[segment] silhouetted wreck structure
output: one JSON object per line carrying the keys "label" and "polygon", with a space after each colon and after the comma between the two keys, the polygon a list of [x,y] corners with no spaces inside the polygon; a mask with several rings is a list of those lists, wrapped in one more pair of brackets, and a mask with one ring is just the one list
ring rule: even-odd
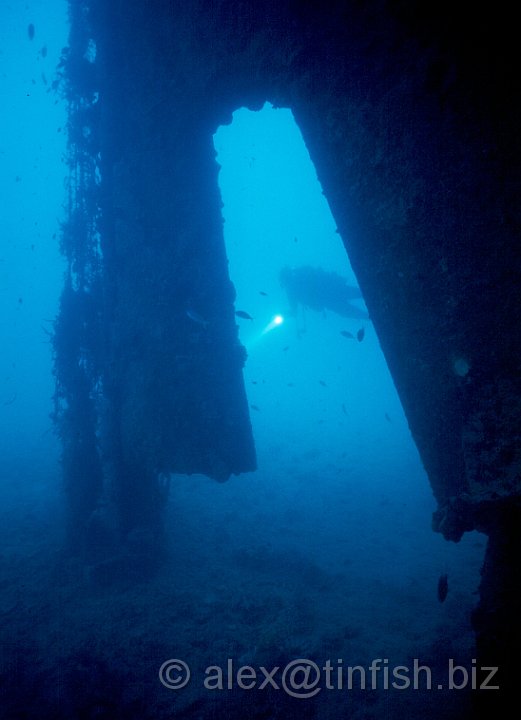
{"label": "silhouetted wreck structure", "polygon": [[453,541],[474,527],[490,536],[478,608],[474,617],[480,664],[500,664],[500,684],[512,684],[513,661],[520,643],[520,461],[519,122],[514,23],[505,6],[494,12],[467,2],[325,2],[319,6],[303,1],[70,0],[71,43],[62,63],[70,106],[70,207],[62,244],[70,266],[56,329],[57,422],[64,440],[64,469],[76,541],[84,543],[101,504],[113,509],[123,534],[158,523],[167,474],[202,472],[219,480],[255,468],[255,453],[241,372],[246,356],[238,341],[233,311],[234,291],[228,276],[212,133],[240,106],[258,110],[266,101],[292,109],[305,140],[352,263],[437,500],[434,528]]}

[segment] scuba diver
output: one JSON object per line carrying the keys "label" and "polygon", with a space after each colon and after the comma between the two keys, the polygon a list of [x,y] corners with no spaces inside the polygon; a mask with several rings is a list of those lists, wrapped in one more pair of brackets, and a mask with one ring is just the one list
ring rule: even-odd
{"label": "scuba diver", "polygon": [[283,267],[279,275],[281,286],[285,289],[290,306],[290,314],[297,316],[298,305],[320,312],[331,311],[343,317],[364,320],[369,319],[368,312],[351,301],[362,299],[362,295],[358,287],[348,285],[346,280],[337,273],[309,266],[303,266],[296,268]]}

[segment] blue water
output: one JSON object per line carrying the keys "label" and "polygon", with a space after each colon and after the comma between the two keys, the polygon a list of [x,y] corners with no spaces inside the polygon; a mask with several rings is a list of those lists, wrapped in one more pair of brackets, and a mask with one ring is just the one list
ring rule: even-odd
{"label": "blue water", "polygon": [[[312,698],[296,699],[279,687],[241,689],[234,675],[233,689],[206,689],[210,666],[274,670],[302,657],[324,666],[370,665],[377,658],[412,668],[416,658],[444,680],[450,657],[469,668],[474,653],[469,615],[475,603],[485,540],[473,532],[456,545],[447,543],[429,527],[435,502],[371,322],[303,308],[292,318],[278,275],[282,267],[312,266],[341,274],[351,286],[357,283],[304,143],[290,111],[267,106],[257,113],[238,108],[231,125],[220,128],[215,137],[230,276],[237,291],[236,308],[254,319],[236,318],[248,355],[244,375],[258,458],[258,470],[220,484],[202,476],[174,476],[166,516],[166,556],[155,578],[94,585],[88,571],[65,553],[59,446],[50,421],[53,385],[50,337],[65,267],[59,252],[59,221],[64,218],[65,139],[66,107],[49,89],[67,30],[63,2],[4,3],[0,10],[0,72],[2,113],[0,117],[0,196],[5,200],[0,245],[0,539],[0,718],[7,718],[306,718],[457,718],[462,697],[457,691],[385,690],[381,673],[376,690],[352,691],[325,687]],[[159,667],[170,659],[183,659],[193,671],[189,685],[170,691],[158,680]],[[449,595],[442,605],[435,590],[441,573],[449,574]],[[285,322],[265,331],[277,313]],[[35,37],[28,39],[28,23],[34,23]]]}

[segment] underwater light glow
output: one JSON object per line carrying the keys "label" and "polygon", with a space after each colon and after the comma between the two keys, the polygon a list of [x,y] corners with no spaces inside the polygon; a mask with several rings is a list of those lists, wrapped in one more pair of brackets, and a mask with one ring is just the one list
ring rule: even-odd
{"label": "underwater light glow", "polygon": [[273,318],[270,322],[264,329],[262,332],[262,335],[266,334],[266,333],[271,331],[282,324],[284,321],[283,315],[278,314],[273,317]]}

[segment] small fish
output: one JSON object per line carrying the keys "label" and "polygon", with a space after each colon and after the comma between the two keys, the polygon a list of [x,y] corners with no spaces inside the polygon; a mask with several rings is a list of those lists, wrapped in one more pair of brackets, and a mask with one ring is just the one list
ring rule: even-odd
{"label": "small fish", "polygon": [[281,350],[284,352],[288,351],[290,346],[286,346]]}
{"label": "small fish", "polygon": [[248,320],[253,320],[253,318],[247,312],[240,310],[239,310],[235,312],[235,315],[240,318]]}
{"label": "small fish", "polygon": [[252,382],[251,380],[252,384],[257,385],[258,383],[258,381],[252,380]]}
{"label": "small fish", "polygon": [[327,387],[327,383],[325,381],[321,380],[319,380],[319,384],[324,387]]}
{"label": "small fish", "polygon": [[388,413],[385,413],[385,419],[390,423],[392,422],[390,417],[389,417]]}
{"label": "small fish", "polygon": [[289,387],[294,387],[294,383],[290,382],[288,382],[287,385]]}
{"label": "small fish", "polygon": [[258,411],[260,411],[260,409],[257,405],[253,404],[250,405],[250,406],[253,410]]}
{"label": "small fish", "polygon": [[445,572],[445,574],[440,575],[438,582],[437,591],[438,599],[440,603],[444,602],[447,596],[448,592],[448,576]]}
{"label": "small fish", "polygon": [[345,403],[342,403],[342,410],[345,415],[349,414],[347,412],[347,411]]}
{"label": "small fish", "polygon": [[263,291],[259,291],[259,294],[266,297],[267,295],[268,297],[268,293],[267,293]]}
{"label": "small fish", "polygon": [[348,339],[354,339],[354,335],[348,331],[344,330],[339,333],[342,335],[342,336]]}
{"label": "small fish", "polygon": [[194,311],[189,308],[186,312],[186,316],[191,320],[197,324],[200,325],[206,329],[210,323],[205,319]]}
{"label": "small fish", "polygon": [[358,341],[361,342],[364,338],[365,334],[365,330],[364,328],[360,328],[357,332],[356,336]]}
{"label": "small fish", "polygon": [[30,23],[27,28],[27,32],[28,34],[29,40],[33,41],[35,34],[35,27],[33,23]]}

